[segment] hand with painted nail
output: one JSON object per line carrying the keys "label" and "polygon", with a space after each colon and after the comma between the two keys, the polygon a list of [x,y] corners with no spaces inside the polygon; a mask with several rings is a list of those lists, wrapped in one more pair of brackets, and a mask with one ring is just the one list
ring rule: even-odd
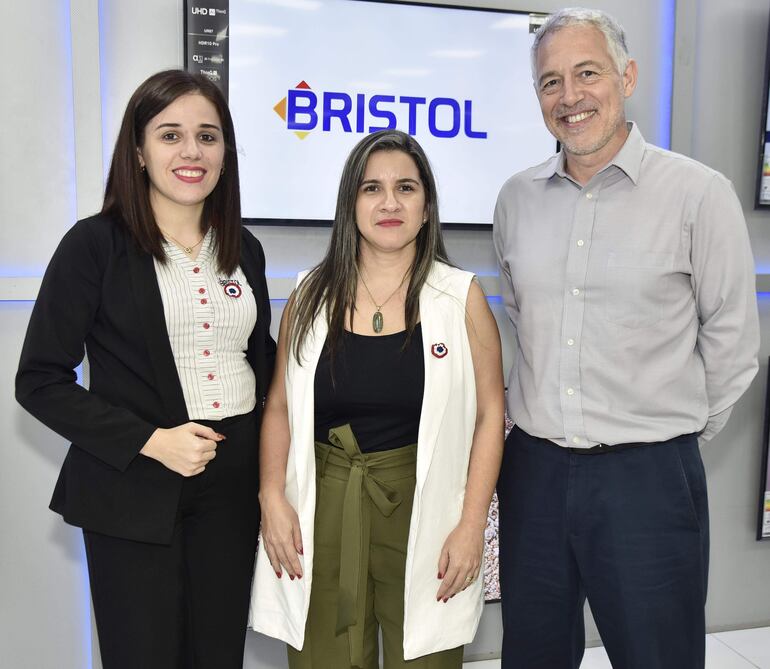
{"label": "hand with painted nail", "polygon": [[139,452],[143,455],[152,458],[160,462],[169,469],[185,477],[190,477],[202,473],[210,461],[216,457],[217,444],[226,438],[209,427],[192,422],[167,429],[157,428]]}
{"label": "hand with painted nail", "polygon": [[446,602],[456,594],[464,590],[472,584],[478,576],[482,560],[484,540],[484,527],[479,527],[473,523],[461,521],[449,535],[446,539],[440,555],[438,566],[438,577],[441,581],[436,597],[438,601]]}
{"label": "hand with painted nail", "polygon": [[297,514],[295,510],[287,500],[283,491],[277,490],[271,493],[260,495],[261,515],[261,532],[263,544],[269,560],[277,577],[281,578],[284,568],[291,580],[302,577],[302,567],[299,556],[303,554],[301,531]]}

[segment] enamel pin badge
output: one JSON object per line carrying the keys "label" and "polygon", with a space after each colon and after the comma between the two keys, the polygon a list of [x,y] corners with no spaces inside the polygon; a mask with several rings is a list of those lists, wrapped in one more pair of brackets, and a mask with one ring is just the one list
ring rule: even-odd
{"label": "enamel pin badge", "polygon": [[229,297],[238,298],[242,295],[242,289],[237,281],[229,281],[223,286],[225,294],[229,296]]}
{"label": "enamel pin badge", "polygon": [[447,346],[443,343],[436,343],[431,346],[431,353],[434,357],[438,358],[442,358],[446,356],[448,352]]}

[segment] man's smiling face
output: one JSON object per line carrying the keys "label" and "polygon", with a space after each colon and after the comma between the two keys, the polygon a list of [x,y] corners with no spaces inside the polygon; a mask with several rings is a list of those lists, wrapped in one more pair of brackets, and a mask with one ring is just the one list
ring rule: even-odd
{"label": "man's smiling face", "polygon": [[622,146],[627,136],[624,103],[633,91],[636,81],[636,63],[630,60],[623,73],[619,73],[607,46],[604,34],[595,27],[576,25],[563,28],[546,36],[540,44],[537,53],[537,78],[535,85],[544,120],[549,130],[561,143],[567,153],[576,156],[587,156],[596,154],[596,158],[609,162]]}

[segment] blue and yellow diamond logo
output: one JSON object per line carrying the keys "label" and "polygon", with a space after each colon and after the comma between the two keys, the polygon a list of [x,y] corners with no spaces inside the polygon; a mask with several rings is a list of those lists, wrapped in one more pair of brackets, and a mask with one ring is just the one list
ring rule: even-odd
{"label": "blue and yellow diamond logo", "polygon": [[[274,110],[285,123],[286,121],[287,113],[286,109],[287,105],[287,98],[285,95],[273,108]],[[310,132],[311,131],[294,131],[294,134],[300,139],[305,139]],[[297,89],[311,89],[311,87],[303,80],[294,87]]]}

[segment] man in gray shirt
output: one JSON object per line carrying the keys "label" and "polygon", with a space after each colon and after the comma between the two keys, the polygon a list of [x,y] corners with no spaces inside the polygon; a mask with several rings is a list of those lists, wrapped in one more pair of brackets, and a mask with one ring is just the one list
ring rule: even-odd
{"label": "man in gray shirt", "polygon": [[646,143],[637,127],[625,119],[624,102],[634,91],[638,66],[628,55],[622,28],[602,11],[571,9],[554,13],[539,30],[532,49],[534,83],[546,125],[563,146],[556,157],[512,177],[501,189],[495,212],[494,237],[505,304],[515,330],[517,353],[508,383],[508,410],[516,426],[507,441],[498,490],[500,501],[500,567],[504,632],[503,669],[577,669],[584,651],[583,604],[587,595],[611,663],[617,669],[692,669],[704,667],[705,627],[704,612],[708,565],[708,514],[705,477],[697,443],[716,435],[756,373],[759,336],[753,263],[741,206],[727,178],[702,164]]}

